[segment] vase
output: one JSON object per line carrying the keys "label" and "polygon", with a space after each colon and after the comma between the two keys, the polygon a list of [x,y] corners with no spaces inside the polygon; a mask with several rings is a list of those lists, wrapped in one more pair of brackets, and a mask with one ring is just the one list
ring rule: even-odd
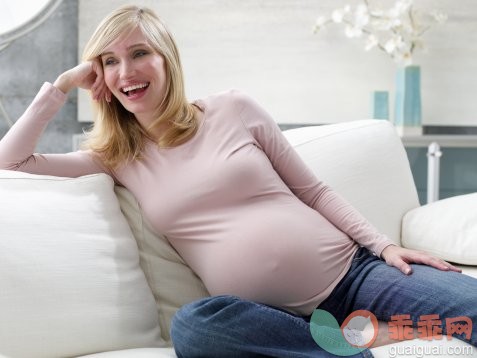
{"label": "vase", "polygon": [[396,76],[395,101],[395,112],[394,123],[397,130],[401,136],[408,135],[422,135],[421,95],[420,74],[420,66],[412,65],[398,68]]}
{"label": "vase", "polygon": [[389,120],[389,96],[388,91],[373,91],[371,95],[371,118],[376,119],[382,119]]}

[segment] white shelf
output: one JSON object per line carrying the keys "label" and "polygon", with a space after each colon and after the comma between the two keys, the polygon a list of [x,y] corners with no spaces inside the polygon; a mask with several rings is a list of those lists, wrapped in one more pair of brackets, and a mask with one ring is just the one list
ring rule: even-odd
{"label": "white shelf", "polygon": [[477,135],[422,135],[420,136],[402,136],[401,139],[405,147],[427,147],[433,142],[438,143],[440,147],[467,148],[477,148]]}

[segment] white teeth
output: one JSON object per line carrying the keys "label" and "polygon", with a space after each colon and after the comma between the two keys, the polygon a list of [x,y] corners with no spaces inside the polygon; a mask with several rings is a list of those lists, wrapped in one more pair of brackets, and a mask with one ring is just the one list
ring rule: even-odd
{"label": "white teeth", "polygon": [[141,84],[137,84],[122,88],[123,92],[128,92],[137,89],[143,88],[149,85],[147,83],[143,83]]}

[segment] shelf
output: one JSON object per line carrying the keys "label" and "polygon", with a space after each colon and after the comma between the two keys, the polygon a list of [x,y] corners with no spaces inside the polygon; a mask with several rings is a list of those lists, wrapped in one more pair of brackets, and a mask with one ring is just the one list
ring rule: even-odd
{"label": "shelf", "polygon": [[401,139],[405,147],[427,147],[433,142],[438,143],[440,147],[467,148],[477,148],[477,135],[422,135],[420,136],[402,136]]}

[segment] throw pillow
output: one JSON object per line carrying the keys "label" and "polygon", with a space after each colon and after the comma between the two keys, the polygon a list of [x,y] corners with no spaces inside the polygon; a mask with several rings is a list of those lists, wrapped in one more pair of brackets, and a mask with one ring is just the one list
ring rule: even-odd
{"label": "throw pillow", "polygon": [[412,210],[405,215],[403,219],[402,244],[404,247],[426,251],[446,260],[456,263],[470,265],[477,265],[477,193],[451,197]]}
{"label": "throw pillow", "polygon": [[55,357],[78,356],[92,353],[132,348],[163,346],[154,299],[140,266],[137,245],[126,220],[122,214],[114,190],[113,180],[104,173],[77,178],[64,178],[34,175],[8,171],[0,171],[0,318],[0,354],[13,357]]}

